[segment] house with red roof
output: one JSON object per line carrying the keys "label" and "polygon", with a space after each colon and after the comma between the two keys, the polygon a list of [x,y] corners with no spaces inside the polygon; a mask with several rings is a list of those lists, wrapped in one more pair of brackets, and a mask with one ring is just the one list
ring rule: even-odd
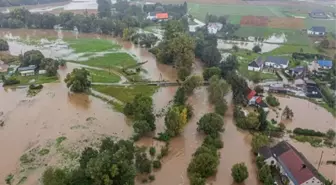
{"label": "house with red roof", "polygon": [[322,181],[319,178],[318,172],[310,162],[305,158],[303,154],[299,152],[291,145],[284,140],[273,147],[269,147],[265,146],[260,148],[258,152],[258,156],[263,156],[265,163],[269,165],[273,165],[277,166],[280,170],[280,172],[283,176],[283,178],[287,178],[289,182],[288,185],[323,185]]}
{"label": "house with red roof", "polygon": [[262,99],[262,97],[257,95],[256,91],[252,90],[250,90],[249,94],[247,96],[248,101],[248,105],[253,106],[257,106],[255,107],[261,108],[266,112],[270,111],[268,110],[268,106]]}

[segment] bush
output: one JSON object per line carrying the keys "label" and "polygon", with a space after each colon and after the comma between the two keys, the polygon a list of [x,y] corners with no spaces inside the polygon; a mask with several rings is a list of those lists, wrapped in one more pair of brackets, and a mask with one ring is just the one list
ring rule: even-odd
{"label": "bush", "polygon": [[29,87],[30,90],[39,90],[43,88],[43,85],[39,84],[35,85],[36,84],[31,84]]}
{"label": "bush", "polygon": [[5,79],[3,81],[3,86],[12,85],[19,84],[20,82],[20,80],[18,80],[14,77],[9,77],[11,78]]}
{"label": "bush", "polygon": [[154,160],[153,163],[153,168],[158,169],[162,168],[161,167],[161,162],[158,160]]}
{"label": "bush", "polygon": [[168,133],[166,132],[162,133],[158,133],[159,137],[155,137],[154,139],[156,139],[160,141],[167,142],[170,140],[170,137]]}
{"label": "bush", "polygon": [[222,140],[218,137],[213,137],[209,135],[207,136],[206,137],[203,142],[203,145],[210,146],[212,146],[218,149],[223,148],[223,144],[224,145]]}
{"label": "bush", "polygon": [[11,185],[13,180],[14,176],[13,174],[9,174],[6,178],[5,180],[6,184]]}
{"label": "bush", "polygon": [[149,152],[151,156],[155,156],[156,151],[155,147],[150,147]]}
{"label": "bush", "polygon": [[279,106],[280,104],[277,98],[270,94],[270,96],[269,94],[266,98],[266,100],[269,105],[274,107],[275,106]]}
{"label": "bush", "polygon": [[308,136],[314,136],[323,137],[327,134],[321,132],[309,129],[295,128],[293,131],[294,134]]}
{"label": "bush", "polygon": [[326,135],[328,138],[329,139],[334,139],[336,134],[334,130],[330,129],[329,129],[326,134]]}
{"label": "bush", "polygon": [[149,181],[154,181],[155,180],[155,176],[153,175],[151,175],[147,178],[149,178]]}
{"label": "bush", "polygon": [[206,179],[202,177],[198,174],[197,173],[195,174],[190,174],[189,177],[190,181],[190,185],[205,185],[206,183]]}

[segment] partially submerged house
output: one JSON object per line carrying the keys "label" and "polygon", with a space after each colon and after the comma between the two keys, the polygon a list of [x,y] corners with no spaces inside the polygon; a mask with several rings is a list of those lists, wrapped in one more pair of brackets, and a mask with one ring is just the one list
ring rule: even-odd
{"label": "partially submerged house", "polygon": [[318,64],[320,68],[327,69],[331,69],[333,65],[332,61],[330,60],[318,60],[317,63]]}
{"label": "partially submerged house", "polygon": [[265,66],[272,67],[278,69],[284,69],[288,67],[289,61],[287,58],[280,57],[274,56],[268,56],[265,60]]}
{"label": "partially submerged house", "polygon": [[268,112],[269,111],[268,106],[262,99],[262,97],[257,95],[256,91],[252,90],[251,89],[247,97],[248,101],[248,105],[253,106],[257,106],[255,107],[261,108],[266,112]]}
{"label": "partially submerged house", "polygon": [[248,64],[248,70],[253,71],[261,71],[264,65],[264,62],[261,56],[259,57],[255,60]]}
{"label": "partially submerged house", "polygon": [[223,28],[223,24],[221,23],[216,22],[212,23],[208,23],[207,28],[209,34],[215,34]]}
{"label": "partially submerged house", "polygon": [[272,165],[278,167],[283,178],[287,178],[289,182],[288,185],[321,185],[323,184],[319,177],[318,172],[309,161],[305,158],[303,154],[297,151],[295,148],[285,141],[283,141],[272,147],[265,146],[260,148],[258,152],[258,156],[262,156],[266,164],[271,166]]}
{"label": "partially submerged house", "polygon": [[318,36],[322,36],[326,35],[326,28],[322,26],[313,26],[313,27],[307,30],[307,34],[310,35]]}
{"label": "partially submerged house", "polygon": [[20,67],[17,69],[21,76],[30,76],[35,75],[36,66],[34,65],[30,65],[26,67]]}

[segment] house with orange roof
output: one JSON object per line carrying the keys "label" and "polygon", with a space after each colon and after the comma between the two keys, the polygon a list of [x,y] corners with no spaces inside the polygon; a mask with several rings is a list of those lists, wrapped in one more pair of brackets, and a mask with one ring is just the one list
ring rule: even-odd
{"label": "house with orange roof", "polygon": [[263,101],[261,96],[257,95],[256,91],[252,90],[250,90],[249,94],[247,96],[248,101],[248,105],[253,106],[257,106],[255,107],[262,108],[265,112],[269,112],[268,105]]}

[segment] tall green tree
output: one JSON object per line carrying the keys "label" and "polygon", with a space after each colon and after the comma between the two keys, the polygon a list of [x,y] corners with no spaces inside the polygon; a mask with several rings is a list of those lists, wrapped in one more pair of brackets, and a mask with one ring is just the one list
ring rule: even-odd
{"label": "tall green tree", "polygon": [[224,130],[223,128],[224,122],[223,118],[219,115],[215,113],[208,113],[204,115],[203,115],[199,121],[197,123],[198,127],[197,130],[200,131],[204,132],[204,133],[212,136],[216,136],[220,133],[218,132],[223,132]]}
{"label": "tall green tree", "polygon": [[23,66],[36,65],[38,68],[42,61],[42,60],[44,57],[44,55],[38,50],[32,50],[25,52],[23,56],[22,63]]}
{"label": "tall green tree", "polygon": [[203,79],[207,81],[208,80],[213,76],[218,75],[216,76],[221,76],[221,69],[218,67],[212,67],[208,68],[205,68],[203,72]]}
{"label": "tall green tree", "polygon": [[40,65],[40,69],[45,69],[46,71],[46,75],[51,76],[55,76],[57,75],[57,71],[59,66],[59,62],[53,59],[49,58],[43,58]]}
{"label": "tall green tree", "polygon": [[100,18],[109,17],[111,17],[111,1],[107,0],[97,0],[98,8],[98,14]]}
{"label": "tall green tree", "polygon": [[209,46],[204,48],[204,50],[201,58],[204,63],[208,66],[210,67],[215,66],[217,66],[221,60],[222,59],[221,55],[216,46],[211,45]]}
{"label": "tall green tree", "polygon": [[67,85],[68,89],[69,87],[71,91],[77,93],[84,92],[88,91],[91,86],[91,82],[87,79],[90,74],[86,69],[82,68],[83,69],[75,69],[70,73],[68,73],[64,81]]}
{"label": "tall green tree", "polygon": [[191,95],[195,89],[201,86],[202,84],[203,86],[203,78],[200,76],[198,76],[194,75],[196,76],[191,76],[186,79],[183,84],[183,87],[187,95]]}
{"label": "tall green tree", "polygon": [[256,153],[261,147],[266,146],[270,143],[270,141],[268,137],[269,136],[267,136],[263,134],[255,134],[252,139],[252,148],[253,152],[255,152]]}
{"label": "tall green tree", "polygon": [[241,183],[248,178],[249,174],[246,166],[244,163],[238,163],[234,165],[233,166],[231,169],[231,175],[236,183]]}
{"label": "tall green tree", "polygon": [[7,41],[3,39],[0,39],[0,51],[8,51],[9,50],[9,46]]}

